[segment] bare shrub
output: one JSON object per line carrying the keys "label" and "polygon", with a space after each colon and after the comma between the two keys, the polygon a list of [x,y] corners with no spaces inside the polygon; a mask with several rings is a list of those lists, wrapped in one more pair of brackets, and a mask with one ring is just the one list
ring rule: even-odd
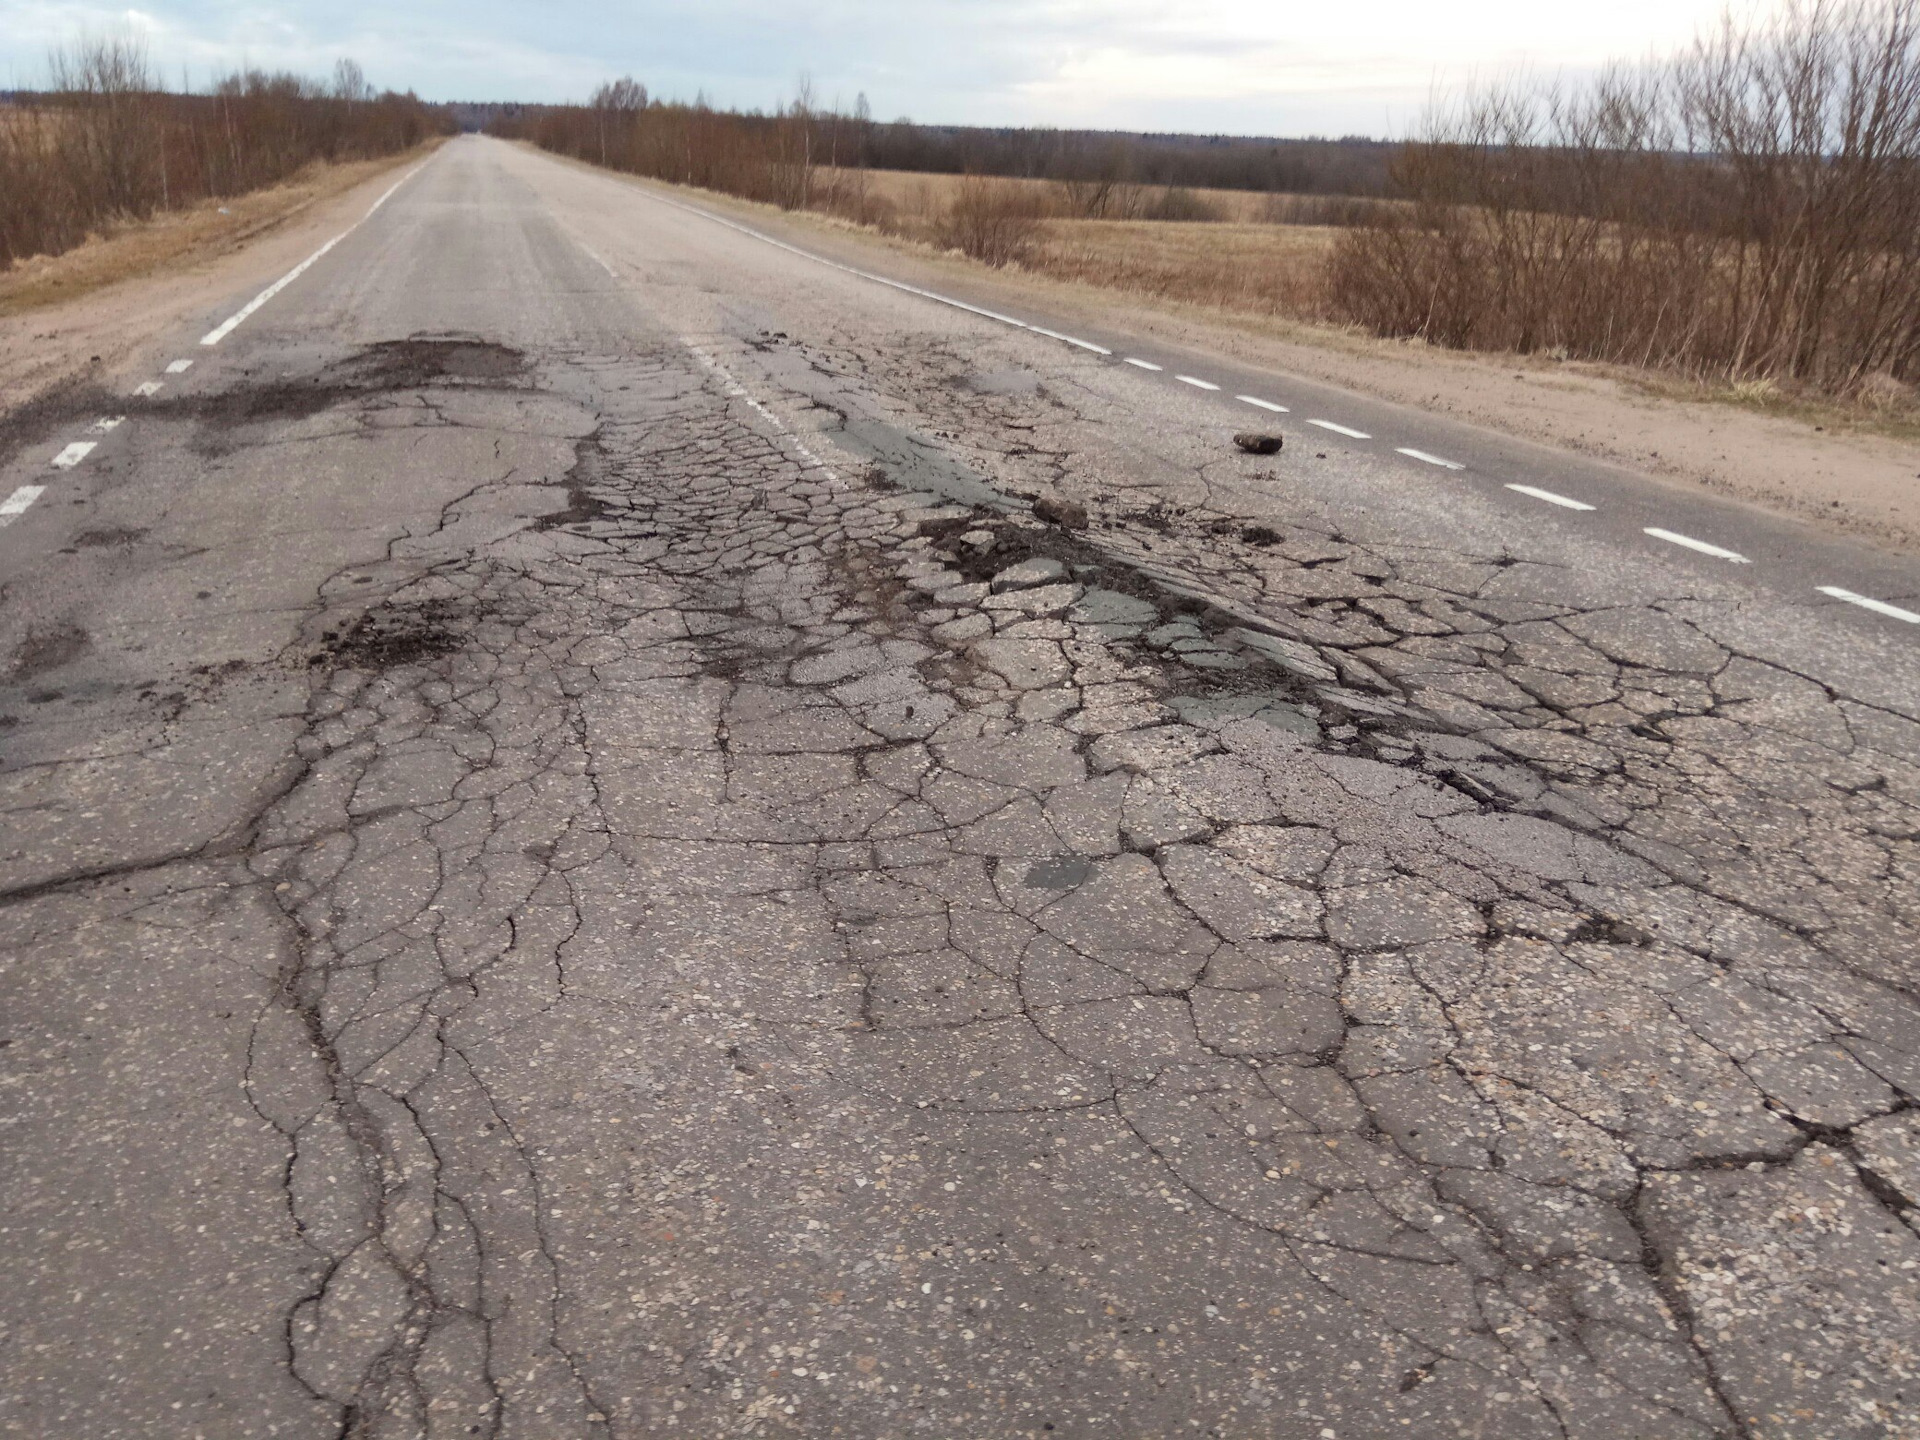
{"label": "bare shrub", "polygon": [[999,267],[1028,258],[1041,235],[1039,199],[1017,185],[980,176],[967,176],[961,183],[936,227],[938,242],[989,265]]}
{"label": "bare shrub", "polygon": [[1665,65],[1611,70],[1587,88],[1484,89],[1436,119],[1396,162],[1395,181],[1409,202],[1345,233],[1333,256],[1330,284],[1341,313],[1385,335],[1420,335],[1443,345],[1564,353],[1734,380],[1767,379],[1853,394],[1875,373],[1904,384],[1920,378],[1920,0],[1794,0],[1772,21],[1726,21]]}
{"label": "bare shrub", "polygon": [[366,159],[410,148],[450,123],[411,96],[371,96],[357,67],[345,61],[329,86],[291,76],[252,72],[226,77],[207,96],[160,92],[140,43],[129,37],[84,40],[52,57],[52,91],[29,99],[0,130],[0,268],[30,256],[59,254],[109,226],[213,198],[227,198],[283,180],[310,162]]}

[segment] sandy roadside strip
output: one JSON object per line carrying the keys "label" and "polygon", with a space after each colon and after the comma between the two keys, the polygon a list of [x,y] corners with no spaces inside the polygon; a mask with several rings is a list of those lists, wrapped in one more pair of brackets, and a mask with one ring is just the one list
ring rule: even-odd
{"label": "sandy roadside strip", "polygon": [[[381,160],[342,166],[307,184],[242,198],[268,210],[242,236],[214,236],[175,255],[158,271],[92,289],[73,299],[0,315],[0,423],[51,391],[87,379],[105,383],[142,347],[215,299],[275,280],[354,219],[401,173],[436,148],[437,142]],[[57,262],[87,261],[93,257],[70,251]],[[137,243],[150,227],[136,227],[124,235]],[[121,242],[107,240],[81,248],[99,250]]]}
{"label": "sandy roadside strip", "polygon": [[1920,444],[1856,429],[1821,428],[1823,419],[1800,419],[1652,394],[1602,367],[1527,357],[1459,353],[1256,316],[1234,316],[1174,302],[1158,302],[1015,271],[1001,271],[809,213],[789,211],[619,174],[618,179],[722,212],[793,244],[927,288],[964,286],[966,295],[1016,314],[1024,303],[1067,323],[1114,329],[1343,387],[1508,435],[1614,463],[1664,482],[1706,490],[1899,551],[1920,554]]}

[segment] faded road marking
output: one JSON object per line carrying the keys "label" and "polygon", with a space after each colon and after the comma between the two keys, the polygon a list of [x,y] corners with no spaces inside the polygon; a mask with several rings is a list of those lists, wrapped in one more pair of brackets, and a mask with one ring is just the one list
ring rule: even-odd
{"label": "faded road marking", "polygon": [[1748,558],[1736,552],[1674,532],[1655,527],[1646,527],[1643,533],[1658,539],[1727,561],[1742,564],[1751,563]]}
{"label": "faded road marking", "polygon": [[1091,342],[1035,325],[1030,325],[1029,328],[1035,333],[1105,356],[1113,354],[1111,350]]}
{"label": "faded road marking", "polygon": [[1521,484],[1507,484],[1505,488],[1527,496],[1575,511],[1593,511],[1595,506],[1556,493],[1535,487]]}
{"label": "faded road marking", "polygon": [[45,487],[28,485],[17,488],[6,500],[0,502],[0,528],[11,524],[15,518],[26,511],[45,491]]}
{"label": "faded road marking", "polygon": [[1370,434],[1330,421],[1322,419],[1311,419],[1308,423],[1326,430],[1351,438],[1365,440],[1373,438]]}
{"label": "faded road marking", "polygon": [[1839,587],[1824,586],[1818,587],[1819,593],[1859,606],[1884,616],[1915,624],[1920,624],[1920,614]]}

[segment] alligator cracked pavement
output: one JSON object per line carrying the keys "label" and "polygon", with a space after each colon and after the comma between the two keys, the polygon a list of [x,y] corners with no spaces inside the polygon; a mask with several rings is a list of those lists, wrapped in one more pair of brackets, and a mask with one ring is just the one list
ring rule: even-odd
{"label": "alligator cracked pavement", "polygon": [[[380,266],[346,269],[197,386],[126,408],[128,438],[6,597],[5,884],[4,1434],[101,1436],[588,1436],[1855,1437],[1920,1436],[1920,864],[1920,737],[1911,660],[1813,644],[1778,606],[1644,562],[1574,566],[1542,539],[1359,513],[1273,477],[1317,473],[1315,454],[1247,457],[1131,421],[1098,373],[1043,373],[1041,341],[922,315],[895,297],[718,298],[698,268],[775,264],[614,182],[475,140],[450,147],[363,241]],[[640,280],[615,293],[561,225],[581,187],[654,226]],[[1084,530],[1032,517],[1041,490],[1087,507]]]}

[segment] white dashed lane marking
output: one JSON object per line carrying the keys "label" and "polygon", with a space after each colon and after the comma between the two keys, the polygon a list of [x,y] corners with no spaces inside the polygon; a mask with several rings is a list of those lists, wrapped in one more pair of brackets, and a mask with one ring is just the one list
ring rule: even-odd
{"label": "white dashed lane marking", "polygon": [[1914,624],[1920,624],[1920,614],[1840,587],[1818,586],[1819,593],[1862,607],[1880,615]]}
{"label": "white dashed lane marking", "polygon": [[58,469],[71,469],[80,464],[96,447],[96,442],[77,441],[69,444],[52,460],[52,467]]}
{"label": "white dashed lane marking", "polygon": [[1450,470],[1462,470],[1464,466],[1418,449],[1401,447],[1395,452],[1427,464]]}
{"label": "white dashed lane marking", "polygon": [[1161,372],[1163,367],[1142,359],[1127,357],[1123,363],[1151,372]]}
{"label": "white dashed lane marking", "polygon": [[1365,440],[1373,438],[1370,434],[1330,421],[1322,419],[1310,419],[1308,423],[1320,428],[1354,439]]}
{"label": "white dashed lane marking", "polygon": [[0,528],[11,524],[15,518],[26,511],[45,491],[45,486],[21,486],[0,503]]}
{"label": "white dashed lane marking", "polygon": [[1739,564],[1751,563],[1748,558],[1736,552],[1690,537],[1656,527],[1646,527],[1643,533],[1658,539],[1716,558]]}
{"label": "white dashed lane marking", "polygon": [[1507,484],[1505,488],[1530,497],[1571,510],[1589,512],[1595,509],[1593,505],[1538,488],[1521,484]]}
{"label": "white dashed lane marking", "polygon": [[99,434],[106,434],[119,427],[125,420],[125,416],[115,416],[99,418],[90,428],[90,433]]}
{"label": "white dashed lane marking", "polygon": [[132,393],[136,396],[142,398],[149,398],[157,394],[163,387],[159,381],[147,381],[136,387]]}
{"label": "white dashed lane marking", "polygon": [[1221,387],[1211,382],[1198,378],[1182,374],[1175,377],[1179,382],[1207,391],[1218,391]]}
{"label": "white dashed lane marking", "polygon": [[1237,395],[1236,399],[1241,402],[1274,413],[1289,414],[1288,408],[1257,397],[1246,395]]}
{"label": "white dashed lane marking", "polygon": [[184,373],[192,367],[195,362],[190,359],[177,359],[168,364],[165,372],[170,375],[176,375]]}

